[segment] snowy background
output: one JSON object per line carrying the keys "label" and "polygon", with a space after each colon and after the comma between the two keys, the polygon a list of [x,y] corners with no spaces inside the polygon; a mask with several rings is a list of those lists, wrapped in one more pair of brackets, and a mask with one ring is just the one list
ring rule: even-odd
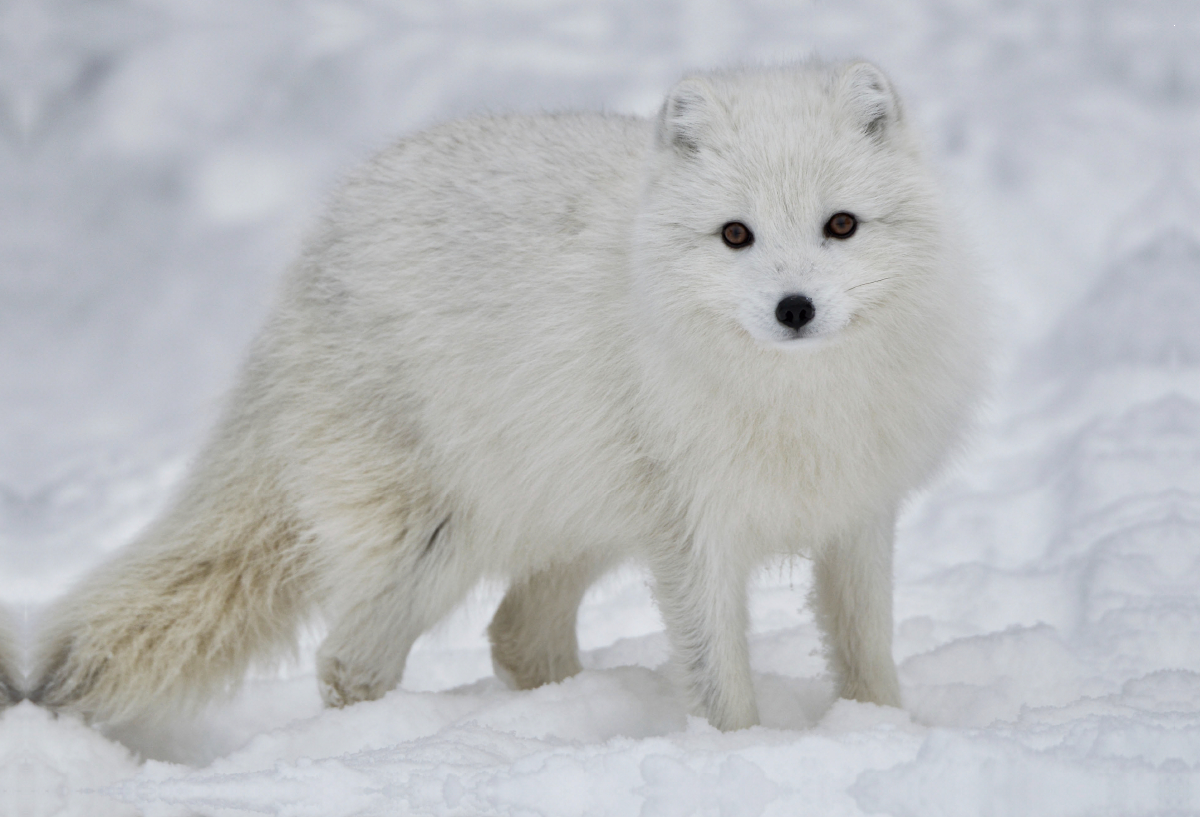
{"label": "snowy background", "polygon": [[834,701],[805,597],[809,568],[800,560],[767,566],[753,595],[752,653],[764,726],[727,735],[685,715],[663,669],[667,646],[642,573],[630,567],[594,588],[580,613],[584,674],[536,692],[508,692],[492,676],[483,630],[501,591],[488,586],[416,647],[403,688],[380,701],[323,713],[311,667],[312,632],[299,659],[196,717],[102,734],[21,704],[0,719],[0,815],[596,815],[1173,815],[1200,814],[1200,99],[1200,5],[1188,0],[946,0],[517,2],[504,6],[476,0],[6,0],[0,4],[0,599],[26,626],[42,606],[136,533],[164,503],[213,419],[281,274],[338,175],[390,139],[466,112],[583,108],[647,114],[687,68],[804,56],[869,56],[892,74],[989,271],[999,330],[996,388],[971,452],[907,510],[897,541],[896,650],[908,712]]}

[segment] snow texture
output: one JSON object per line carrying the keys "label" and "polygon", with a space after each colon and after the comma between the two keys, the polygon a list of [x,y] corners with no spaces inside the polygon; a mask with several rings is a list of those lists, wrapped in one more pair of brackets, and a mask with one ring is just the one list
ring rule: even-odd
{"label": "snow texture", "polygon": [[1000,354],[993,397],[969,454],[906,510],[897,541],[896,648],[907,712],[834,699],[805,602],[809,568],[800,560],[765,567],[753,595],[752,657],[764,726],[725,735],[684,713],[665,667],[666,643],[642,573],[628,567],[591,591],[579,616],[585,672],[559,685],[513,693],[492,677],[483,630],[501,591],[487,586],[415,649],[402,690],[342,711],[321,711],[311,661],[316,631],[290,666],[260,671],[240,692],[197,716],[105,733],[22,704],[0,715],[0,815],[19,817],[130,815],[722,815],[1200,815],[1200,320],[1200,6],[1187,0],[842,0],[834,2],[617,0],[598,2],[438,0],[6,0],[0,17],[0,599],[26,628],[44,605],[133,535],[162,506],[210,424],[285,265],[339,173],[391,138],[467,112],[582,108],[648,114],[684,69],[807,55],[866,56],[886,67],[903,93],[994,284]]}

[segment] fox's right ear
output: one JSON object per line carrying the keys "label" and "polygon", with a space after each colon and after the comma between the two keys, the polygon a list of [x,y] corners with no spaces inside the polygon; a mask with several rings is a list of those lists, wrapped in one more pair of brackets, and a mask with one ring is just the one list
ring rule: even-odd
{"label": "fox's right ear", "polygon": [[843,98],[865,134],[876,139],[883,139],[889,130],[901,120],[901,105],[893,86],[880,69],[869,62],[859,61],[848,65],[842,74],[840,91]]}
{"label": "fox's right ear", "polygon": [[659,147],[673,149],[686,156],[693,155],[698,152],[717,115],[717,104],[714,100],[712,90],[703,80],[696,78],[685,78],[673,87],[667,96],[659,114],[657,128],[657,143]]}

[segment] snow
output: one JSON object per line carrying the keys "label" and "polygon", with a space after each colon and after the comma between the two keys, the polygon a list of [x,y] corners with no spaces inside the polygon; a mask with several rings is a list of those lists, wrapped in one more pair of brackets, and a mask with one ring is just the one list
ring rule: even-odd
{"label": "snow", "polygon": [[22,703],[0,715],[0,815],[629,815],[1200,815],[1200,321],[1200,7],[1182,0],[947,0],[523,2],[294,0],[9,0],[0,10],[0,598],[27,628],[42,607],[137,532],[163,504],[212,420],[285,265],[338,175],[387,139],[469,111],[588,108],[650,114],[664,89],[688,67],[804,56],[870,56],[898,82],[994,287],[998,333],[997,383],[971,450],[906,510],[897,541],[896,647],[907,711],[835,700],[805,601],[809,570],[802,560],[765,566],[753,591],[751,648],[763,726],[724,735],[682,710],[644,573],[628,566],[590,592],[579,615],[584,673],[533,692],[509,692],[492,675],[483,631],[502,589],[486,586],[415,648],[403,687],[380,701],[322,712],[312,671],[313,631],[292,664],[255,673],[237,695],[193,717],[100,731]]}

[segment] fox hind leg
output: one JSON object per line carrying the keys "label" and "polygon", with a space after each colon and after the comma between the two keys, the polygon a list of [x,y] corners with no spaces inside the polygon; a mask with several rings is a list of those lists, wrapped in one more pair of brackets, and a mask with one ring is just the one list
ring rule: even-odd
{"label": "fox hind leg", "polygon": [[344,565],[354,572],[337,579],[340,600],[334,602],[330,629],[317,654],[318,683],[324,704],[338,708],[361,701],[376,700],[400,684],[411,647],[420,636],[460,602],[480,575],[456,539],[453,520],[445,518],[419,527],[393,544],[383,560],[372,559],[368,550],[356,564]]}
{"label": "fox hind leg", "polygon": [[559,682],[580,672],[576,626],[578,607],[587,589],[609,565],[597,557],[585,556],[568,563],[553,566],[514,582],[509,588],[488,629],[495,673],[510,686],[519,689],[531,689],[545,684]]}

